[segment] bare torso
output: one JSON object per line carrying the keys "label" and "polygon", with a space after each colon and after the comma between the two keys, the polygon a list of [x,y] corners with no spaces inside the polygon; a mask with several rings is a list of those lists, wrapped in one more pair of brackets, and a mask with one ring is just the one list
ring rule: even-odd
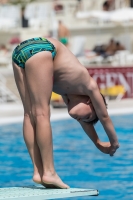
{"label": "bare torso", "polygon": [[81,64],[75,56],[62,44],[56,40],[51,38],[48,38],[49,41],[53,43],[56,48],[57,52],[57,53],[54,60],[54,78],[53,91],[57,93],[62,95],[65,94],[78,94],[85,95],[85,86],[89,85],[90,76],[86,68],[83,66]]}
{"label": "bare torso", "polygon": [[58,30],[58,37],[60,38],[64,38],[69,36],[69,31],[68,30],[64,25],[60,24]]}

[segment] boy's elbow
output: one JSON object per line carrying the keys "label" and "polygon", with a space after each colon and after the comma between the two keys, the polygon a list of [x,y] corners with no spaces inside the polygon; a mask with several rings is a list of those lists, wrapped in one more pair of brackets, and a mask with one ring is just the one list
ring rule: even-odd
{"label": "boy's elbow", "polygon": [[93,91],[99,90],[98,86],[96,82],[93,78],[91,78],[89,88],[90,93],[95,92]]}
{"label": "boy's elbow", "polygon": [[111,120],[108,114],[104,114],[101,118],[100,120],[102,124],[107,124],[111,122]]}

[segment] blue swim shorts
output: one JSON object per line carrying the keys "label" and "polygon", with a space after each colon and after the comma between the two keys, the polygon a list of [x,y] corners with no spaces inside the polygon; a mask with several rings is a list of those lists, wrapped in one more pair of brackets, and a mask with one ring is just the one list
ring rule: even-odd
{"label": "blue swim shorts", "polygon": [[29,39],[19,44],[14,50],[12,55],[12,59],[14,62],[15,63],[20,67],[25,68],[25,64],[28,59],[34,55],[42,51],[50,51],[52,55],[53,58],[53,60],[56,55],[56,49],[52,43],[46,39],[41,37],[39,37],[35,38]]}

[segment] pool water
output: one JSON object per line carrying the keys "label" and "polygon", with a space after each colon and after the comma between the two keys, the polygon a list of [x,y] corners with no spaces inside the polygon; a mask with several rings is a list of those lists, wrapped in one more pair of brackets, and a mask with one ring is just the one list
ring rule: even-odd
{"label": "pool water", "polygon": [[[88,199],[93,200],[93,199],[102,200],[112,200],[116,199],[129,200],[133,200],[133,114],[128,115],[112,116],[112,120],[114,124],[120,143],[120,147],[114,157],[111,157],[100,152],[93,144],[88,137],[84,132],[78,122],[72,119],[57,121],[52,122],[53,137],[54,145],[54,159],[56,171],[63,180],[72,187],[78,188],[91,188],[98,189],[101,194],[97,197],[82,197],[70,198],[74,200]],[[32,181],[32,172],[33,174],[32,164],[22,137],[22,124],[11,124],[7,125],[1,125],[0,128],[0,187],[24,186],[35,185]],[[100,123],[96,124],[96,129],[101,140],[106,141],[108,140],[106,135]]]}

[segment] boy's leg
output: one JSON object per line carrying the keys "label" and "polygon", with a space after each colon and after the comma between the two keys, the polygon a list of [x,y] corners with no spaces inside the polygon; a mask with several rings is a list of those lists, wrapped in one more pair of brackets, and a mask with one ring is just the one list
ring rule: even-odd
{"label": "boy's leg", "polygon": [[37,54],[36,54],[27,61],[26,64],[25,68],[26,80],[31,101],[32,111],[33,116],[34,118],[36,130],[36,135],[37,143],[39,147],[41,155],[43,167],[43,173],[42,180],[44,184],[48,187],[50,187],[54,185],[55,187],[64,188],[68,188],[68,186],[62,182],[58,175],[56,173],[54,168],[53,157],[53,152],[52,135],[50,121],[50,101],[53,85],[53,61],[52,56],[50,52],[41,52]]}
{"label": "boy's leg", "polygon": [[35,125],[32,114],[31,113],[31,105],[30,98],[27,86],[25,74],[25,70],[21,68],[14,63],[13,64],[14,75],[17,87],[20,94],[24,109],[24,116],[23,127],[23,131],[24,139],[30,155],[33,163],[34,171],[33,180],[38,183],[41,183],[42,171],[42,162],[39,148],[36,141],[35,130]]}

